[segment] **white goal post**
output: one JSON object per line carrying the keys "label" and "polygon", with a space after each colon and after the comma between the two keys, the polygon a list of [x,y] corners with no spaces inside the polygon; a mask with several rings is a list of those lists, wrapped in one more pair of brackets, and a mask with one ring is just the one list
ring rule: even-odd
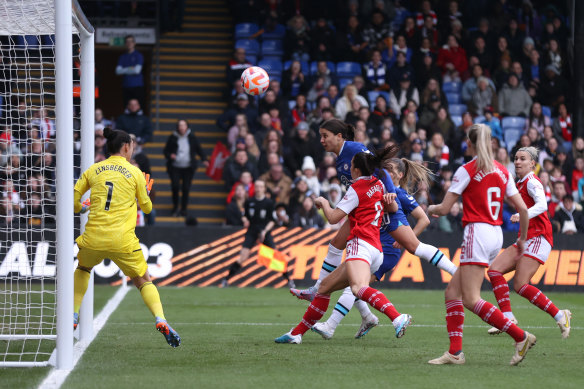
{"label": "white goal post", "polygon": [[[3,234],[0,250],[0,367],[28,367],[54,365],[59,369],[67,370],[73,368],[73,280],[74,234],[73,189],[75,174],[88,168],[94,161],[94,30],[83,14],[77,0],[0,0],[0,70],[4,72],[0,94],[0,109],[5,143],[0,145],[0,152],[6,154],[10,165],[2,166],[5,186],[12,185],[19,168],[23,175],[21,188],[11,189],[9,199],[2,203],[3,212],[0,216],[0,228]],[[93,287],[91,283],[82,308],[80,328],[80,341],[90,342],[93,336]],[[79,63],[80,107],[74,110],[74,58]],[[74,131],[81,135],[80,166],[74,164]],[[51,197],[56,207],[44,207]],[[38,202],[42,211],[36,214],[32,211]],[[24,167],[19,165],[18,158],[26,160]],[[81,54],[74,54],[73,47],[78,47]],[[22,196],[22,205],[13,199]],[[34,145],[38,145],[40,151],[35,154]],[[81,218],[82,229],[87,218]],[[51,162],[53,152],[56,163]],[[37,167],[41,173],[35,176]]]}

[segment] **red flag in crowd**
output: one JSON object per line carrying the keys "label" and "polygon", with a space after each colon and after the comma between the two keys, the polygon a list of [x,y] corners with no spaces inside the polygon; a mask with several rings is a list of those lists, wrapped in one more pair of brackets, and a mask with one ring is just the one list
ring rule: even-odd
{"label": "red flag in crowd", "polygon": [[225,145],[219,141],[218,141],[214,149],[211,157],[209,161],[209,165],[206,171],[206,175],[214,180],[218,181],[221,180],[224,164],[227,159],[230,155],[229,151]]}

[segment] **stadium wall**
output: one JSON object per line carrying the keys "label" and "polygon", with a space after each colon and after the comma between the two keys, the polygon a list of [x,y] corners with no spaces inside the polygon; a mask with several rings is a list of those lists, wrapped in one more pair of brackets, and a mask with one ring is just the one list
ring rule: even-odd
{"label": "stadium wall", "polygon": [[[230,264],[238,257],[245,230],[237,228],[215,227],[156,227],[140,228],[136,230],[149,265],[149,270],[158,285],[189,286],[216,286],[225,275]],[[44,242],[39,233],[32,241],[40,241],[33,246],[27,245],[31,238],[12,232],[2,237],[3,244],[0,248],[0,279],[14,277],[35,279],[41,275],[53,275],[55,271],[55,248],[47,242],[54,240],[50,232],[43,232]],[[328,230],[317,230],[294,228],[279,228],[274,231],[274,237],[279,249],[289,257],[288,270],[298,285],[309,285],[317,278],[329,241],[335,232]],[[584,291],[584,235],[555,235],[554,249],[544,266],[540,268],[531,281],[543,290]],[[449,275],[408,253],[403,253],[398,266],[381,281],[386,287],[405,288],[442,289],[450,279]],[[280,275],[257,264],[257,247],[252,250],[250,262],[232,280],[232,286],[269,287],[283,287],[286,283]],[[461,235],[438,232],[425,232],[421,237],[422,241],[439,247],[458,264],[460,253]],[[119,284],[121,275],[116,265],[107,260],[95,268],[97,283]],[[517,239],[515,234],[505,233],[505,247]],[[485,280],[484,288],[490,287]],[[77,265],[72,262],[72,269]]]}

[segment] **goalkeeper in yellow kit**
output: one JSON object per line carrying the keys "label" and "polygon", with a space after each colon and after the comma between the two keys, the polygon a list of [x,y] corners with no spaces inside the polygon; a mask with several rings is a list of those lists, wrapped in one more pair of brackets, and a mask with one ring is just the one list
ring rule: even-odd
{"label": "goalkeeper in yellow kit", "polygon": [[[82,174],[74,189],[75,212],[90,212],[84,233],[76,239],[79,249],[78,257],[79,263],[74,275],[74,328],[78,324],[80,306],[88,285],[91,269],[107,258],[115,262],[125,275],[131,278],[135,286],[139,289],[144,301],[156,319],[156,329],[162,333],[170,346],[175,347],[180,345],[181,340],[178,334],[166,321],[158,291],[151,281],[145,260],[135,233],[137,213],[137,200],[144,213],[148,214],[152,209],[152,203],[148,195],[154,181],[143,175],[139,168],[131,165],[129,161],[133,153],[134,145],[129,134],[123,131],[106,128],[104,132],[110,157],[104,161],[94,164]],[[82,195],[91,189],[90,200],[80,203]]]}

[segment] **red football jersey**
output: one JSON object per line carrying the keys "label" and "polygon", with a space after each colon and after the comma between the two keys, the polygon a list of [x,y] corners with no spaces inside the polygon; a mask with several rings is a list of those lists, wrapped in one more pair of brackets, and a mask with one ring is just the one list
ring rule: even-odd
{"label": "red football jersey", "polygon": [[[529,210],[530,215],[536,208],[540,208],[536,212],[541,212],[536,216],[530,217],[527,238],[528,240],[541,235],[553,246],[552,226],[547,213],[547,204],[545,192],[542,184],[539,178],[532,173],[530,173],[516,184],[521,196]],[[539,201],[539,207],[537,206]]]}
{"label": "red football jersey", "polygon": [[369,176],[359,178],[351,185],[343,198],[336,207],[348,214],[351,230],[347,241],[357,237],[367,242],[380,250],[382,250],[379,234],[379,230],[384,210],[383,201],[383,195],[385,191],[385,187],[379,179]]}
{"label": "red football jersey", "polygon": [[511,176],[505,167],[497,161],[493,161],[493,171],[486,173],[482,171],[477,171],[476,164],[476,159],[473,160],[458,168],[453,178],[449,191],[462,196],[463,204],[463,216],[462,221],[464,227],[469,223],[485,223],[493,225],[502,225],[502,216],[503,200],[505,196],[509,197],[518,193],[517,189]]}

